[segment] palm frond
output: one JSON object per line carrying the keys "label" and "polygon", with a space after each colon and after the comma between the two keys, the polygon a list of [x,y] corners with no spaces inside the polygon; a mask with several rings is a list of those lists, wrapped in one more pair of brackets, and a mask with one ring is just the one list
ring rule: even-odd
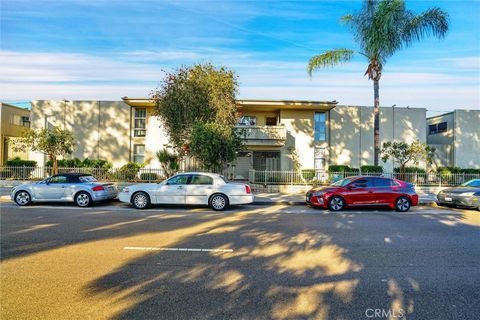
{"label": "palm frond", "polygon": [[348,24],[353,20],[353,16],[352,14],[349,14],[342,16],[339,21],[342,24]]}
{"label": "palm frond", "polygon": [[312,57],[309,61],[307,68],[308,73],[311,77],[313,71],[317,70],[321,68],[332,67],[340,63],[350,61],[353,55],[354,55],[355,51],[348,49],[334,49],[336,50],[331,50],[319,55]]}
{"label": "palm frond", "polygon": [[433,8],[427,10],[421,14],[417,16],[412,17],[405,26],[402,35],[403,40],[406,46],[410,46],[412,43],[420,40],[427,36],[432,35],[440,39],[444,38],[446,36],[448,29],[448,13],[447,13],[439,8]]}

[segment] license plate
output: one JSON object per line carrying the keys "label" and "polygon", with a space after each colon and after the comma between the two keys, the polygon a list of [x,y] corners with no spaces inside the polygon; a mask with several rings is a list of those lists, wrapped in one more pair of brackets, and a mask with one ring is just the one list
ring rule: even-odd
{"label": "license plate", "polygon": [[450,201],[451,203],[452,199],[451,197],[450,197],[445,197],[445,201]]}

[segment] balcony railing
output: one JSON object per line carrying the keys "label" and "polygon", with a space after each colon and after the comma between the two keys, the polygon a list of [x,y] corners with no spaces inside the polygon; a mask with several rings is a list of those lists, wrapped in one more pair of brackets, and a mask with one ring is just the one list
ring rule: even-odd
{"label": "balcony railing", "polygon": [[237,130],[241,130],[241,134],[243,135],[246,145],[265,146],[284,146],[287,134],[285,126],[237,126]]}

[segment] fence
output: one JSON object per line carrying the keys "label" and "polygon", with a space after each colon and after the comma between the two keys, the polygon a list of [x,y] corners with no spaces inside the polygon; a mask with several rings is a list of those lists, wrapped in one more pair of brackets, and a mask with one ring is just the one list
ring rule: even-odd
{"label": "fence", "polygon": [[[85,173],[90,174],[100,181],[119,182],[157,182],[165,179],[163,170],[158,168],[145,168],[135,169],[113,168],[109,169],[103,168],[95,168],[73,167],[71,168],[58,168],[58,173]],[[49,167],[0,167],[0,180],[41,180],[53,174],[53,168]]]}
{"label": "fence", "polygon": [[249,182],[253,184],[274,185],[317,185],[333,183],[345,177],[362,175],[363,176],[380,176],[397,179],[412,183],[421,186],[450,186],[462,184],[472,179],[480,179],[480,174],[458,173],[460,174],[434,173],[372,173],[350,172],[327,172],[323,170],[280,171],[267,171],[249,170]]}

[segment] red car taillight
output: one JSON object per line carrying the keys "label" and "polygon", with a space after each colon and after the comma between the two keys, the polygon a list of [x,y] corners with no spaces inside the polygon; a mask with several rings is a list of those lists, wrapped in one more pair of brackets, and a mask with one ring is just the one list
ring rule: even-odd
{"label": "red car taillight", "polygon": [[251,194],[251,189],[249,185],[245,185],[245,190],[247,194]]}
{"label": "red car taillight", "polygon": [[102,186],[96,186],[91,189],[94,191],[103,191],[104,189],[104,187]]}

